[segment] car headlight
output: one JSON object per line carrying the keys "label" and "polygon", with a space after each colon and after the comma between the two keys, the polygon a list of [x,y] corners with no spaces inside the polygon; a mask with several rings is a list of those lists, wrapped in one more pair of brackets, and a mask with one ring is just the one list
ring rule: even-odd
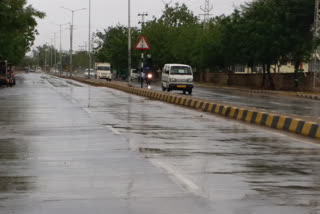
{"label": "car headlight", "polygon": [[192,83],[193,81],[193,79],[191,78],[187,80],[188,83]]}
{"label": "car headlight", "polygon": [[175,82],[178,81],[174,78],[170,78],[170,82]]}
{"label": "car headlight", "polygon": [[150,80],[152,78],[152,74],[148,74],[147,76]]}

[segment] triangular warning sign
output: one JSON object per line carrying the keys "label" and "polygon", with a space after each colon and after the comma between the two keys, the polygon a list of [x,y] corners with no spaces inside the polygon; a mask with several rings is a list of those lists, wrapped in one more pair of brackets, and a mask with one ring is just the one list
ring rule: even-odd
{"label": "triangular warning sign", "polygon": [[135,49],[140,50],[150,50],[150,47],[147,41],[144,36],[142,36],[137,44],[136,43]]}

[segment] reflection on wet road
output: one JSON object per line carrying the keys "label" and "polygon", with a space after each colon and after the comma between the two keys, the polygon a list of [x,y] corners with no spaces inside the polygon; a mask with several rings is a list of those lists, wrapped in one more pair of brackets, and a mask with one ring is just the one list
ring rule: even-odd
{"label": "reflection on wet road", "polygon": [[[192,96],[205,99],[213,100],[226,103],[239,105],[252,107],[261,109],[288,114],[294,114],[304,116],[309,116],[320,120],[320,101],[308,99],[304,99],[292,97],[280,96],[276,96],[260,94],[250,94],[246,92],[236,91],[234,89],[216,88],[205,88],[195,87]],[[161,90],[160,83],[153,83],[152,88],[159,91]],[[171,93],[182,93],[178,91],[176,91]],[[139,87],[139,84],[133,83],[138,87]]]}
{"label": "reflection on wet road", "polygon": [[1,137],[0,142],[0,213],[106,213],[106,209],[113,213],[235,213],[239,214],[262,213],[315,214],[320,212],[320,147],[289,138],[285,134],[274,133],[233,121],[191,110],[106,88],[92,87],[83,84],[44,75],[23,75],[21,85],[12,89],[5,89],[0,96]]}

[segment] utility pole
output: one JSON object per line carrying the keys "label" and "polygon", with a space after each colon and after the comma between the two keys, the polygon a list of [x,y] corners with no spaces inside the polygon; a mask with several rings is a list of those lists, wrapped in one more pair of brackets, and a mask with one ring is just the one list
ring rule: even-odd
{"label": "utility pole", "polygon": [[55,68],[55,72],[56,74],[57,66],[57,57],[56,42],[56,33],[54,33],[54,56]]}
{"label": "utility pole", "polygon": [[91,0],[89,0],[89,31],[88,44],[88,48],[89,62],[88,77],[89,80],[90,78],[91,66],[92,62],[91,53]]}
{"label": "utility pole", "polygon": [[84,10],[87,8],[76,9],[78,10],[73,10],[63,7],[62,8],[71,12],[72,14],[72,20],[70,28],[70,76],[72,77],[73,66],[72,65],[73,61],[72,63],[73,58],[72,60],[73,48],[73,36],[74,20],[74,13],[78,11]]}
{"label": "utility pole", "polygon": [[167,9],[172,2],[172,0],[171,0],[168,2],[167,2],[163,0],[162,1],[165,5],[165,9]]}
{"label": "utility pole", "polygon": [[204,8],[202,7],[199,8],[203,11],[203,14],[199,14],[203,16],[204,16],[204,22],[205,28],[208,23],[211,15],[214,15],[212,14],[211,13],[212,9],[213,11],[213,7],[214,6],[210,5],[210,0],[205,0],[205,4]]}
{"label": "utility pole", "polygon": [[[140,76],[141,88],[143,88],[143,75],[144,59],[144,53],[142,49],[141,56],[141,61],[140,65],[141,67]],[[141,16],[141,21],[139,21],[139,24],[141,24],[141,31],[143,34],[143,30],[145,21],[145,17],[149,15],[148,14],[144,12],[140,14],[139,12],[138,16]]]}
{"label": "utility pole", "polygon": [[131,86],[131,0],[128,0],[128,85]]}
{"label": "utility pole", "polygon": [[46,48],[48,48],[46,44],[45,49],[45,74],[47,71],[47,53],[48,49]]}
{"label": "utility pole", "polygon": [[[315,7],[314,24],[314,36],[315,38],[319,36],[320,24],[320,0],[315,0]],[[316,85],[316,72],[319,72],[318,62],[318,57],[319,55],[318,46],[315,50],[313,58],[314,60],[312,68],[313,72],[313,89],[315,89]]]}
{"label": "utility pole", "polygon": [[141,24],[141,32],[143,30],[145,22],[145,17],[148,16],[148,13],[144,12],[143,13],[139,13],[138,16],[141,16],[141,21],[139,21],[139,24]]}

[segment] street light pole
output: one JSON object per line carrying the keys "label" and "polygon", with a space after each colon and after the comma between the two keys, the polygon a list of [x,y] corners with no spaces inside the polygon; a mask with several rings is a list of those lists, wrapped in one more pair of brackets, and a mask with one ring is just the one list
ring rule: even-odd
{"label": "street light pole", "polygon": [[70,32],[71,30],[70,35],[70,76],[72,76],[73,67],[72,63],[73,63],[72,59],[73,49],[73,34],[74,18],[74,13],[78,11],[84,10],[87,8],[76,9],[78,10],[73,10],[63,7],[62,8],[67,10],[71,12],[72,12],[72,22],[70,28]]}
{"label": "street light pole", "polygon": [[128,0],[128,85],[131,86],[131,4],[130,0]]}
{"label": "street light pole", "polygon": [[56,33],[54,33],[54,56],[55,68],[55,72],[56,74],[57,66],[57,57],[56,42]]}
{"label": "street light pole", "polygon": [[89,63],[88,78],[89,80],[90,78],[91,66],[92,62],[91,55],[91,0],[89,0],[89,34],[88,41],[89,39],[88,43],[88,47]]}

